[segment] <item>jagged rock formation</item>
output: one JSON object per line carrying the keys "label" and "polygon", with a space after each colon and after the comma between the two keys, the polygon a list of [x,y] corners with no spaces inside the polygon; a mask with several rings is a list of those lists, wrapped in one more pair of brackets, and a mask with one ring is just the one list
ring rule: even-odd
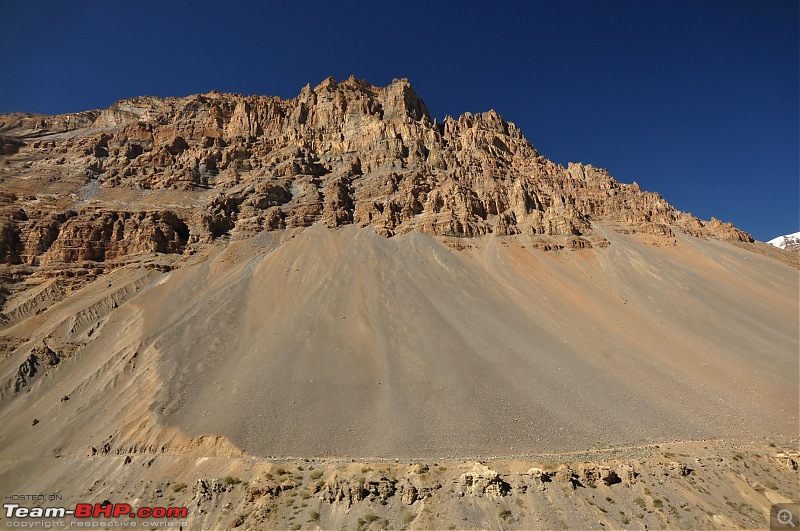
{"label": "jagged rock formation", "polygon": [[471,470],[462,474],[459,478],[457,491],[460,496],[469,495],[496,497],[501,497],[506,495],[511,489],[510,485],[501,479],[497,471],[491,469],[487,466],[479,463],[474,463]]}
{"label": "jagged rock formation", "polygon": [[[212,93],[181,98],[140,97],[118,103],[105,110],[55,116],[13,115],[0,117],[0,144],[2,192],[0,211],[0,263],[25,264],[100,262],[142,252],[181,253],[195,245],[228,235],[240,238],[262,231],[305,226],[321,221],[331,228],[349,224],[370,226],[386,237],[414,230],[437,236],[473,237],[486,234],[543,236],[536,243],[542,249],[591,246],[593,220],[621,223],[625,230],[670,236],[674,227],[691,234],[750,242],[750,235],[716,220],[706,223],[669,205],[661,196],[616,181],[604,170],[581,164],[560,167],[541,156],[516,127],[492,111],[435,121],[407,80],[397,80],[383,89],[351,77],[340,84],[330,78],[313,88],[307,85],[295,99]],[[560,244],[545,237],[565,237]]]}

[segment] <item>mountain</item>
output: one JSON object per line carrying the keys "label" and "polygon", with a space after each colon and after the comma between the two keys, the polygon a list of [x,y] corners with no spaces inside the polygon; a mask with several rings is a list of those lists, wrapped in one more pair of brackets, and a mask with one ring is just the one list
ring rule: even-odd
{"label": "mountain", "polygon": [[800,232],[796,232],[796,233],[780,236],[771,240],[766,242],[776,247],[793,251],[800,251]]}
{"label": "mountain", "polygon": [[491,111],[435,123],[406,79],[381,89],[352,78],[338,84],[330,78],[315,88],[305,87],[296,99],[216,94],[162,99],[146,97],[123,101],[108,109],[51,117],[27,115],[6,116],[0,125],[4,154],[4,212],[0,256],[9,264],[77,263],[83,260],[101,262],[144,251],[176,253],[223,236],[244,237],[263,231],[308,226],[319,221],[328,226],[373,226],[378,233],[388,237],[414,230],[429,235],[464,237],[526,234],[540,247],[588,246],[598,239],[590,224],[600,220],[622,224],[628,230],[670,237],[673,226],[688,234],[752,242],[751,236],[715,219],[708,223],[676,210],[657,194],[617,182],[604,170],[576,163],[562,168],[539,155],[517,128]]}
{"label": "mountain", "polygon": [[[517,128],[492,111],[436,121],[406,79],[381,88],[353,78],[339,82],[330,78],[290,99],[215,93],[178,98],[135,97],[101,110],[54,116],[19,114],[0,117],[0,278],[3,282],[0,327],[0,491],[65,494],[78,501],[163,505],[165,495],[192,508],[188,528],[394,527],[581,527],[591,520],[619,528],[634,513],[649,527],[766,527],[770,504],[795,496],[798,427],[798,316],[797,255],[759,242],[730,224],[677,211],[658,194],[616,181],[604,170],[581,164],[557,165],[536,152]],[[705,509],[691,512],[676,508],[689,501]],[[695,479],[716,483],[695,491]]]}

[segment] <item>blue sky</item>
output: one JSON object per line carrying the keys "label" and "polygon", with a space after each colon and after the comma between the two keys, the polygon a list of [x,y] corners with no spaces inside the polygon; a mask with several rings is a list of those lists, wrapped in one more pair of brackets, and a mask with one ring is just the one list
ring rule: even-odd
{"label": "blue sky", "polygon": [[435,117],[494,109],[519,126],[540,153],[561,164],[578,161],[604,167],[622,182],[637,181],[643,189],[660,192],[672,205],[706,219],[715,216],[748,231],[761,240],[800,230],[799,121],[800,113],[800,3],[795,0],[596,1],[570,0],[515,2],[315,2],[174,1],[82,2],[0,0],[0,53],[3,58],[3,78],[0,84],[0,112],[62,113],[106,107],[118,100],[139,95],[180,96],[213,90],[294,97],[306,83],[317,84],[329,75],[341,80],[352,74],[380,86],[397,77],[408,77]]}

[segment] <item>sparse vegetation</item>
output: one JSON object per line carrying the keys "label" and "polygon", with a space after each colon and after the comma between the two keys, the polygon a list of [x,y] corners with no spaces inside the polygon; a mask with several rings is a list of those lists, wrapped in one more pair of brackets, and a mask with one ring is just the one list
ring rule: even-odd
{"label": "sparse vegetation", "polygon": [[324,473],[320,470],[314,470],[310,475],[310,479],[315,481],[321,478],[323,474]]}
{"label": "sparse vegetation", "polygon": [[365,466],[361,468],[361,473],[365,474],[373,470],[372,469],[372,468],[368,466]]}
{"label": "sparse vegetation", "polygon": [[275,471],[278,476],[282,476],[289,473],[288,472],[288,471],[281,467],[280,467]]}
{"label": "sparse vegetation", "polygon": [[653,506],[656,508],[662,508],[663,504],[662,500],[660,499],[654,499],[653,502]]}
{"label": "sparse vegetation", "polygon": [[421,464],[417,466],[416,471],[417,474],[422,474],[426,473],[430,470],[429,469],[428,465],[424,464]]}
{"label": "sparse vegetation", "polygon": [[773,442],[770,442],[768,446],[772,448],[775,448],[776,446],[777,445]]}
{"label": "sparse vegetation", "polygon": [[412,522],[416,517],[415,513],[407,512],[402,516],[402,521],[404,524],[408,524]]}
{"label": "sparse vegetation", "polygon": [[664,457],[667,458],[674,458],[675,456],[676,455],[672,452],[663,452]]}
{"label": "sparse vegetation", "polygon": [[645,509],[646,507],[646,503],[644,499],[640,497],[638,497],[634,499],[634,503],[642,509]]}
{"label": "sparse vegetation", "polygon": [[371,512],[363,517],[359,517],[357,521],[357,525],[356,530],[362,530],[368,525],[376,521],[380,521],[380,516],[379,516]]}
{"label": "sparse vegetation", "polygon": [[227,477],[223,478],[223,483],[228,486],[232,486],[241,483],[241,480],[237,477],[229,476],[225,476]]}
{"label": "sparse vegetation", "polygon": [[178,493],[184,490],[187,486],[187,484],[183,483],[177,483],[172,486],[172,488],[173,492]]}
{"label": "sparse vegetation", "polygon": [[626,525],[630,523],[630,519],[629,518],[624,512],[625,511],[620,511],[620,520],[622,523],[622,524]]}
{"label": "sparse vegetation", "polygon": [[615,503],[613,499],[610,497],[606,497],[605,500],[611,504],[614,504]]}
{"label": "sparse vegetation", "polygon": [[512,517],[512,513],[510,510],[506,509],[500,509],[498,513],[499,517],[504,520],[510,519]]}
{"label": "sparse vegetation", "polygon": [[318,511],[314,510],[312,510],[311,512],[310,510],[309,517],[310,521],[318,521],[320,517],[320,513]]}

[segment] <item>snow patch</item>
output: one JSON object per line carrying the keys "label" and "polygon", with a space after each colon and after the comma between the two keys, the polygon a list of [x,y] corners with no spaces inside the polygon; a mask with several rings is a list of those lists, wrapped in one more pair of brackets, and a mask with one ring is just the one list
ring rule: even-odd
{"label": "snow patch", "polygon": [[780,236],[768,241],[767,243],[783,249],[785,249],[790,246],[796,246],[800,245],[800,232],[796,232],[791,234]]}

